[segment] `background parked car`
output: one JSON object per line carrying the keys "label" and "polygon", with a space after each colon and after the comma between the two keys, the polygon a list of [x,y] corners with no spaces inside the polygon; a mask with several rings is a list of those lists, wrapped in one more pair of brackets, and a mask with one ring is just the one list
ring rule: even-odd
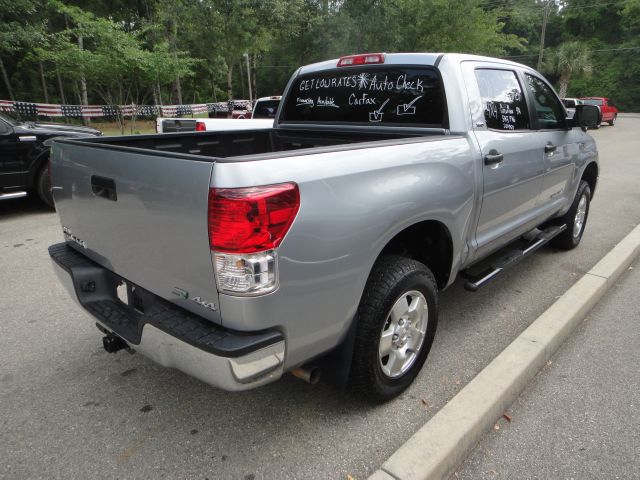
{"label": "background parked car", "polygon": [[252,118],[256,119],[261,118],[268,118],[272,119],[275,118],[282,96],[271,96],[269,97],[262,97],[256,100],[253,109],[252,114]]}
{"label": "background parked car", "polygon": [[576,105],[579,105],[583,103],[580,99],[572,98],[563,98],[562,101],[567,111],[567,118],[573,118],[575,113],[575,109]]}
{"label": "background parked car", "polygon": [[100,131],[95,129],[76,125],[36,123],[32,122],[20,122],[5,114],[0,114],[0,200],[23,197],[30,192],[36,193],[48,206],[53,207],[48,170],[48,163],[51,139],[58,137],[78,137],[103,135]]}
{"label": "background parked car", "polygon": [[611,102],[609,98],[603,97],[583,97],[579,99],[585,104],[594,105],[600,107],[602,114],[602,122],[607,122],[610,126],[614,125],[617,118],[618,110],[616,106]]}

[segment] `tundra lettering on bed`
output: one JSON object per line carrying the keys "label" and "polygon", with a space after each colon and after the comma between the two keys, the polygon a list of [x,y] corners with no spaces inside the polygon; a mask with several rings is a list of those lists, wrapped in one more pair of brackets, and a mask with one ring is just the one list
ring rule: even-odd
{"label": "tundra lettering on bed", "polygon": [[49,247],[56,271],[75,299],[96,321],[108,351],[134,350],[167,367],[173,367],[222,389],[243,390],[266,384],[289,372],[312,383],[320,379],[349,385],[370,400],[385,401],[398,395],[414,381],[427,357],[437,327],[439,294],[458,278],[473,292],[545,244],[568,250],[580,244],[598,177],[597,149],[586,129],[600,123],[600,110],[594,105],[578,105],[572,119],[543,76],[525,65],[466,54],[357,54],[302,67],[290,79],[273,125],[265,128],[61,140],[54,143],[52,162],[53,194],[67,241]]}

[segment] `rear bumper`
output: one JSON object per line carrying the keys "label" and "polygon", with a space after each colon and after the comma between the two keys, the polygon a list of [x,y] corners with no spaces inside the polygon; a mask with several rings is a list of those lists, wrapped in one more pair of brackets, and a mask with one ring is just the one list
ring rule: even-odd
{"label": "rear bumper", "polygon": [[[163,366],[175,368],[216,387],[228,390],[244,390],[256,387],[278,379],[283,373],[285,342],[283,333],[273,330],[258,332],[238,332],[223,328],[186,311],[101,267],[63,242],[48,248],[56,274],[73,298],[95,318],[101,329],[111,332],[124,339],[130,347]],[[117,287],[124,281],[128,284],[128,305],[118,299]]]}

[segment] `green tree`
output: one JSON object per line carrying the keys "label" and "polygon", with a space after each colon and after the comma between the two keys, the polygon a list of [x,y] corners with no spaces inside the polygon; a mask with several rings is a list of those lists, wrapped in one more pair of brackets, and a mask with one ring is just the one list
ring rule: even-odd
{"label": "green tree", "polygon": [[396,28],[394,49],[401,51],[428,51],[461,52],[500,56],[509,51],[522,51],[525,47],[525,41],[516,35],[503,33],[504,24],[500,19],[500,11],[483,9],[480,2],[473,0],[462,0],[455,2],[449,2],[445,0],[397,0],[394,7],[386,3],[387,17]]}
{"label": "green tree", "polygon": [[579,77],[572,81],[568,91],[571,96],[603,96],[611,98],[621,110],[640,111],[640,84],[637,80],[640,76],[640,0],[617,1],[613,4],[593,2],[586,0],[567,0],[563,13],[565,38],[570,37],[587,45],[592,51],[592,75]]}
{"label": "green tree", "polygon": [[[125,30],[122,23],[117,24],[109,19],[96,17],[90,12],[52,0],[57,12],[68,19],[68,28],[54,35],[49,59],[65,71],[67,76],[80,81],[86,80],[92,91],[96,92],[103,101],[111,105],[121,105],[145,103],[155,87],[169,82],[173,79],[190,75],[196,60],[176,51],[166,43],[160,43],[152,50],[143,48],[141,38],[142,32],[129,32]],[[83,38],[83,43],[77,42],[77,38]],[[121,128],[124,120],[119,117]]]}
{"label": "green tree", "polygon": [[44,25],[37,15],[40,2],[33,0],[0,0],[0,70],[9,98],[14,101],[14,94],[9,73],[4,62],[4,57],[13,57],[14,62],[18,55],[23,56],[44,37]]}
{"label": "green tree", "polygon": [[545,69],[551,72],[559,75],[559,95],[562,99],[565,97],[572,77],[577,76],[590,75],[593,69],[590,48],[584,43],[576,40],[563,43],[553,51]]}

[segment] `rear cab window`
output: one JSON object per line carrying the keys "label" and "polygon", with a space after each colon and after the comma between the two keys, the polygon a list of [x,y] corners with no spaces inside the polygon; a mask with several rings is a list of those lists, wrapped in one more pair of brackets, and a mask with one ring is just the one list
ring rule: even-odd
{"label": "rear cab window", "polygon": [[256,103],[254,107],[252,118],[268,118],[270,119],[275,118],[278,107],[281,100],[264,100]]}
{"label": "rear cab window", "polygon": [[408,67],[375,65],[332,69],[323,71],[304,74],[295,79],[288,93],[279,122],[291,123],[377,125],[448,128],[445,95],[439,72],[434,67],[412,66]]}
{"label": "rear cab window", "polygon": [[601,99],[582,99],[582,102],[587,105],[603,106],[603,100]]}

